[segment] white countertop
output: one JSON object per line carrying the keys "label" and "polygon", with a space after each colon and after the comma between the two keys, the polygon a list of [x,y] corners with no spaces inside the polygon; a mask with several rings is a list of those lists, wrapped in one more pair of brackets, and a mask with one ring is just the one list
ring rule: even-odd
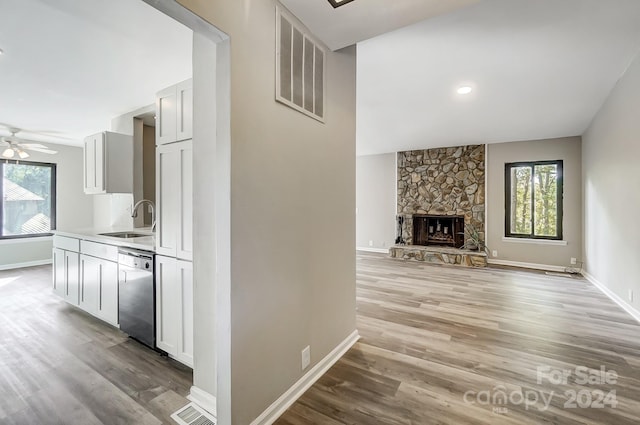
{"label": "white countertop", "polygon": [[[54,231],[55,235],[70,237],[85,240],[107,244],[122,247],[126,247],[150,251],[155,251],[155,235],[149,226],[144,228],[117,228],[97,229],[93,228],[77,229],[58,229]],[[116,232],[126,232],[142,234],[146,236],[130,238],[124,238],[101,235],[104,233],[113,233]]]}

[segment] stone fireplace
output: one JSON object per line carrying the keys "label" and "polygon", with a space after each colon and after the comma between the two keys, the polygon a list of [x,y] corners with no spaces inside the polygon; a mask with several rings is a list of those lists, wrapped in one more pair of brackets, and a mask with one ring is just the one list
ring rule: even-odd
{"label": "stone fireplace", "polygon": [[412,215],[413,227],[413,245],[419,245],[428,246],[432,245],[456,248],[461,248],[464,244],[464,216],[431,215],[417,214]]}
{"label": "stone fireplace", "polygon": [[485,251],[461,249],[465,243],[465,227],[473,226],[484,241],[485,223],[485,145],[471,145],[454,147],[398,152],[397,157],[397,243],[388,250],[391,258],[420,261],[439,264],[458,265],[470,267],[487,267],[487,257]]}

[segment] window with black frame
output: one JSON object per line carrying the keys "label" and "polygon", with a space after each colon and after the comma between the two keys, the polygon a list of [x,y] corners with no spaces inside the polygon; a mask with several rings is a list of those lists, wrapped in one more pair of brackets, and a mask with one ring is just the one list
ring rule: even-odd
{"label": "window with black frame", "polygon": [[563,160],[544,161],[509,163],[505,165],[505,236],[525,238],[558,240],[562,240],[563,186]]}
{"label": "window with black frame", "polygon": [[6,160],[0,162],[0,172],[2,179],[0,186],[0,239],[7,239],[49,235],[56,227],[56,164]]}

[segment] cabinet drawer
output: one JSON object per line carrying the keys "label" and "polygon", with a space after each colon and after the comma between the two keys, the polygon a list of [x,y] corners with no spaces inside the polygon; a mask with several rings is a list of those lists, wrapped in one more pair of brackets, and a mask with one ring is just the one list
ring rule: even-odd
{"label": "cabinet drawer", "polygon": [[115,246],[83,240],[80,244],[81,253],[91,256],[100,258],[116,262],[118,261],[118,248]]}
{"label": "cabinet drawer", "polygon": [[80,242],[78,239],[57,235],[53,235],[53,247],[58,248],[69,251],[79,252],[80,248]]}

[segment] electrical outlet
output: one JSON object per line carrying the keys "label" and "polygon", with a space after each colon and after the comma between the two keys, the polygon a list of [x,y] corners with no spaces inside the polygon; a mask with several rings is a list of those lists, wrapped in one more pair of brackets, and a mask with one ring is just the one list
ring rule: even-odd
{"label": "electrical outlet", "polygon": [[494,257],[498,257],[498,252],[497,250],[493,250],[492,252],[492,256]]}
{"label": "electrical outlet", "polygon": [[570,260],[570,264],[572,265],[576,265],[577,263],[577,259],[572,257]]}
{"label": "electrical outlet", "polygon": [[374,244],[374,241],[372,240],[369,241],[369,245],[371,248]]}
{"label": "electrical outlet", "polygon": [[630,289],[628,291],[628,298],[630,302],[633,302],[633,291],[634,290]]}
{"label": "electrical outlet", "polygon": [[305,370],[310,364],[310,346],[307,346],[302,350],[301,355],[301,362],[302,370]]}

